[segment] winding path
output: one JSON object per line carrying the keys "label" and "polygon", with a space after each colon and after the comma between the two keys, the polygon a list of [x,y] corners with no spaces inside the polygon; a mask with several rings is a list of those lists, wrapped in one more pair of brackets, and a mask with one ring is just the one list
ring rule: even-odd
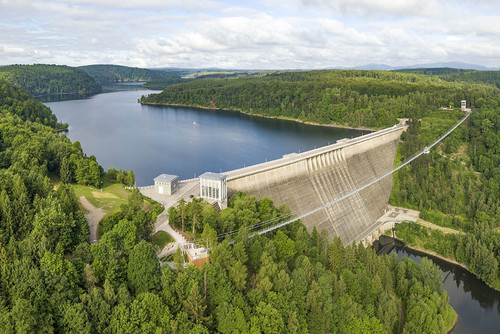
{"label": "winding path", "polygon": [[459,234],[463,234],[465,233],[454,229],[444,227],[428,222],[418,218],[417,223],[427,227],[440,230],[446,233]]}
{"label": "winding path", "polygon": [[84,215],[89,225],[90,234],[89,239],[90,243],[94,243],[98,241],[97,238],[97,231],[100,220],[107,214],[103,209],[94,207],[88,200],[85,196],[81,196],[79,199],[80,204],[82,205],[86,212]]}
{"label": "winding path", "polygon": [[174,253],[181,244],[186,244],[187,242],[185,238],[171,227],[168,222],[168,217],[165,211],[158,215],[155,225],[155,232],[164,231],[170,234],[174,239],[174,243],[167,244],[166,246],[158,255],[159,258],[163,257],[170,254]]}

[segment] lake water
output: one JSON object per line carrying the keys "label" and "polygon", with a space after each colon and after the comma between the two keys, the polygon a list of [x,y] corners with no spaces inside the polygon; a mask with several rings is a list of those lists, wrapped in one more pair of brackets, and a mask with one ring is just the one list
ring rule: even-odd
{"label": "lake water", "polygon": [[472,333],[500,333],[500,293],[490,288],[466,270],[442,260],[411,250],[397,246],[393,251],[397,254],[399,258],[405,256],[417,262],[421,262],[422,256],[426,256],[439,266],[442,272],[443,281],[443,289],[447,291],[450,305],[454,308],[458,315],[457,324],[452,332],[453,334]]}
{"label": "lake water", "polygon": [[104,93],[85,98],[45,103],[63,123],[69,123],[69,131],[67,135],[72,141],[79,140],[86,154],[96,156],[97,160],[106,170],[111,167],[134,170],[137,186],[149,185],[153,183],[153,178],[162,173],[179,175],[181,179],[192,178],[207,171],[218,172],[235,169],[279,158],[288,153],[305,151],[332,143],[339,139],[355,137],[367,133],[366,131],[313,126],[290,121],[263,118],[245,115],[235,112],[209,111],[190,108],[177,108],[141,105],[136,101],[144,94],[154,93],[135,84],[126,84],[103,88]]}

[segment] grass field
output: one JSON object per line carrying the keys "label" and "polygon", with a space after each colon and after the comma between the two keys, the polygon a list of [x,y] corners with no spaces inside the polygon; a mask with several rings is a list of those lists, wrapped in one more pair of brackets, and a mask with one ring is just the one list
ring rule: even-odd
{"label": "grass field", "polygon": [[159,231],[153,235],[153,241],[152,239],[153,244],[157,245],[158,246],[160,250],[164,248],[166,244],[167,244],[174,241],[173,237],[171,235],[164,231]]}
{"label": "grass field", "polygon": [[[82,196],[86,197],[89,202],[94,206],[102,209],[109,213],[115,212],[119,210],[121,205],[127,203],[128,197],[131,193],[130,190],[124,189],[123,185],[120,184],[104,182],[102,190],[89,186],[80,185],[76,184],[72,184],[74,190],[77,197],[78,198]],[[143,204],[143,208],[148,210],[153,208],[152,204],[144,200]]]}

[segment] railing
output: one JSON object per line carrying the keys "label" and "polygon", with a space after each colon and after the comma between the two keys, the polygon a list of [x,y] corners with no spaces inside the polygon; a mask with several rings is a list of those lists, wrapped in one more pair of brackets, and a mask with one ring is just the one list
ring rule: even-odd
{"label": "railing", "polygon": [[180,180],[177,182],[182,183],[186,183],[190,182],[197,181],[200,179],[198,178],[192,178],[190,179]]}
{"label": "railing", "polygon": [[129,187],[125,187],[123,188],[128,189],[130,190],[134,188],[143,189],[153,189],[154,187],[154,185],[150,185],[148,186]]}
{"label": "railing", "polygon": [[[409,127],[406,125],[395,125],[395,126],[367,134],[356,138],[348,139],[343,139],[346,141],[337,142],[329,145],[314,149],[288,157],[281,158],[266,162],[237,169],[225,172],[228,181],[246,176],[285,166],[296,162],[302,160],[317,156],[330,151],[353,145],[376,138],[383,135]],[[247,171],[250,169],[255,169],[251,171]]]}

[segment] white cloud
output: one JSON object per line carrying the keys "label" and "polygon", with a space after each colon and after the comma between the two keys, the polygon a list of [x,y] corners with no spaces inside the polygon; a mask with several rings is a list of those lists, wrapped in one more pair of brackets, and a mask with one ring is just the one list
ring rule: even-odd
{"label": "white cloud", "polygon": [[325,13],[326,10],[330,15],[348,15],[365,17],[394,16],[434,16],[439,4],[434,0],[393,0],[395,1],[387,0],[289,0],[285,1],[275,0],[266,0],[271,2],[274,6],[279,6],[289,8],[292,6],[297,10],[308,10],[319,13]]}
{"label": "white cloud", "polygon": [[0,64],[27,62],[45,62],[78,65],[89,63],[117,63],[127,65],[150,67],[161,66],[261,68],[314,68],[357,65],[374,62],[395,65],[439,61],[466,61],[491,66],[500,65],[500,16],[496,2],[484,0],[477,5],[471,0],[418,1],[414,0],[387,1],[383,0],[290,0],[286,2],[271,0],[237,5],[210,0],[32,0],[0,0],[0,46],[3,50]]}

